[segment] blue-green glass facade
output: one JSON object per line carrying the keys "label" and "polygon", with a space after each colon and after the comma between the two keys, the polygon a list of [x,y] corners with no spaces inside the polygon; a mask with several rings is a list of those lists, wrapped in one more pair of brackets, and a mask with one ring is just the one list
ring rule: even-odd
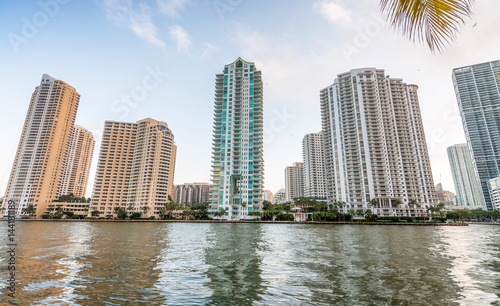
{"label": "blue-green glass facade", "polygon": [[483,209],[491,210],[495,208],[491,200],[487,184],[489,180],[500,176],[500,61],[489,62],[455,69],[453,71],[453,80],[456,94],[468,145],[470,150],[476,177],[479,183]]}
{"label": "blue-green glass facade", "polygon": [[209,212],[213,217],[215,212],[224,210],[225,214],[221,218],[230,220],[251,219],[253,212],[260,212],[262,203],[262,196],[264,169],[263,152],[263,92],[261,72],[256,69],[254,63],[247,62],[239,58],[234,62],[225,66],[222,74],[216,75],[212,161],[212,200]]}

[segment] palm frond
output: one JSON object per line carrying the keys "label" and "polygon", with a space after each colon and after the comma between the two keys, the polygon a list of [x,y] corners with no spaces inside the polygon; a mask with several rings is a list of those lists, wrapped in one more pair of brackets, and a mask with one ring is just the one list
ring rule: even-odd
{"label": "palm frond", "polygon": [[438,51],[442,51],[445,45],[455,40],[457,34],[460,30],[460,26],[465,23],[465,19],[472,15],[471,8],[475,0],[381,0],[381,10],[388,13],[388,19],[393,27],[400,30],[403,34],[408,36],[413,42],[417,39],[421,42],[425,40],[432,52]]}

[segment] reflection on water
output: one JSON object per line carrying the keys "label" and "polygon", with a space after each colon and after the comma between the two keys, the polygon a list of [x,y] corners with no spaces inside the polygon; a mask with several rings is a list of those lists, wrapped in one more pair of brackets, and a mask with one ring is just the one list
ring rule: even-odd
{"label": "reflection on water", "polygon": [[[14,301],[21,305],[39,304],[78,305],[170,304],[175,305],[248,305],[289,304],[404,305],[416,304],[427,305],[500,305],[500,226],[437,227],[268,224],[93,223],[18,222],[16,236],[18,240],[17,267],[18,288],[16,300],[8,299],[3,281],[0,304]],[[6,279],[6,229],[0,233],[3,247],[0,259],[2,279]]]}

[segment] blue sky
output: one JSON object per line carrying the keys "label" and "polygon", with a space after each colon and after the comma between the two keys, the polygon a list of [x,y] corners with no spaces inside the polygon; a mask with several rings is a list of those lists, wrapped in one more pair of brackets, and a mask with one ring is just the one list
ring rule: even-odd
{"label": "blue sky", "polygon": [[263,74],[265,114],[265,187],[274,192],[284,185],[284,167],[302,159],[301,140],[306,133],[317,132],[321,129],[319,101],[319,91],[333,82],[336,75],[355,68],[374,67],[385,69],[387,74],[418,86],[423,119],[428,142],[435,183],[442,181],[445,189],[454,190],[445,147],[465,141],[451,79],[451,69],[461,66],[500,59],[500,21],[496,14],[500,9],[498,0],[477,0],[472,17],[454,42],[441,54],[434,55],[424,46],[410,41],[388,27],[379,9],[378,1],[316,0],[307,1],[193,0],[122,1],[106,0],[83,1],[69,0],[1,1],[0,8],[1,107],[0,194],[5,190],[31,95],[44,72],[73,85],[82,96],[76,123],[92,131],[97,140],[87,194],[91,195],[104,119],[131,122],[150,117],[167,122],[174,133],[178,149],[175,183],[208,182],[210,177],[212,119],[215,74],[239,56],[248,61],[254,61]]}

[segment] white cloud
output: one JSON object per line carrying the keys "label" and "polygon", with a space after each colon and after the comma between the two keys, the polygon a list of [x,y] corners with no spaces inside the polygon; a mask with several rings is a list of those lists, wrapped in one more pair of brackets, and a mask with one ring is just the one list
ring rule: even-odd
{"label": "white cloud", "polygon": [[187,54],[189,53],[189,46],[191,45],[191,41],[189,35],[182,26],[178,25],[170,27],[170,33],[172,38],[176,43],[178,52],[184,53]]}
{"label": "white cloud", "polygon": [[167,15],[172,18],[174,17],[178,17],[179,13],[178,12],[184,8],[190,1],[191,0],[157,0],[157,3],[159,7],[161,12]]}
{"label": "white cloud", "polygon": [[202,58],[206,58],[213,54],[214,53],[220,50],[220,48],[219,46],[208,43],[203,43],[204,49],[201,55]]}
{"label": "white cloud", "polygon": [[130,0],[121,1],[119,0],[104,0],[103,3],[105,7],[105,12],[107,17],[119,26],[124,26],[133,31],[135,35],[144,40],[157,46],[164,47],[165,43],[158,38],[157,27],[151,22],[151,8],[147,5],[141,2],[136,10],[134,8]]}
{"label": "white cloud", "polygon": [[323,1],[315,3],[313,7],[315,11],[319,12],[324,17],[331,23],[336,24],[334,25],[348,26],[352,24],[351,14],[350,10],[343,6],[340,2],[336,1],[331,1],[323,0]]}

